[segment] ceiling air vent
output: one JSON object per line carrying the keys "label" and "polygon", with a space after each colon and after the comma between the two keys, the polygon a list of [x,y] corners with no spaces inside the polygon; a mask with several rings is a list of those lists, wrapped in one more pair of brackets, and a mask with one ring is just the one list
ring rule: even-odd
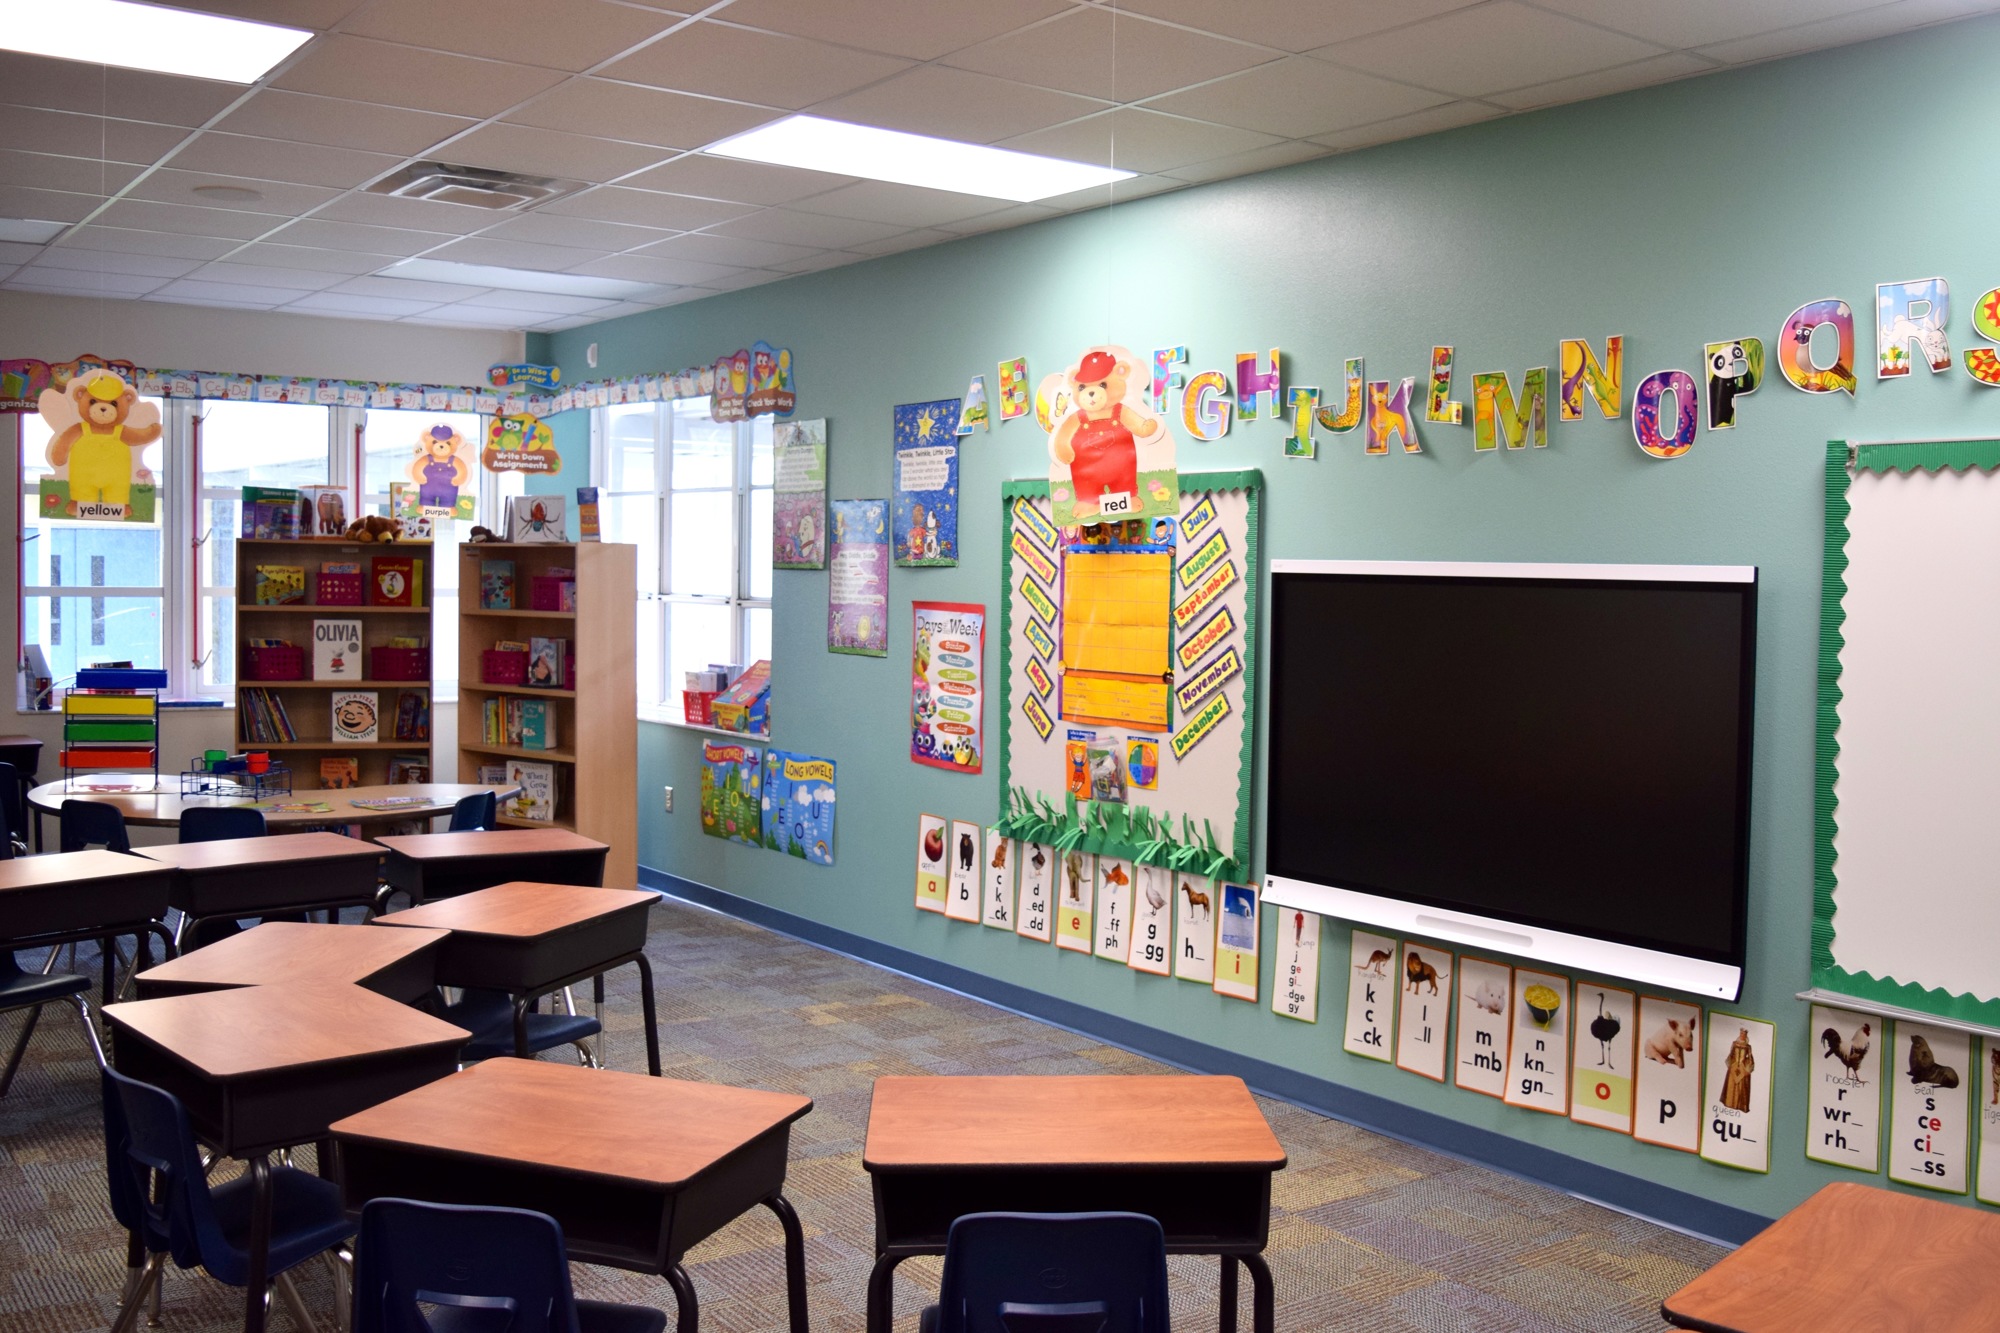
{"label": "ceiling air vent", "polygon": [[433,162],[415,162],[366,187],[367,192],[398,197],[471,206],[494,210],[515,210],[541,203],[582,187],[582,182],[522,175],[514,173]]}

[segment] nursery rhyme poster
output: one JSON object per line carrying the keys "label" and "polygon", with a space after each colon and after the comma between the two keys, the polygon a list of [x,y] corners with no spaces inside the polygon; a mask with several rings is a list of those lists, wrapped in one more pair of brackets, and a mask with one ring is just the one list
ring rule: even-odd
{"label": "nursery rhyme poster", "polygon": [[983,691],[982,678],[984,606],[977,604],[918,602],[913,604],[911,755],[913,762],[969,773],[981,772],[983,753]]}
{"label": "nursery rhyme poster", "polygon": [[896,564],[904,566],[955,566],[958,562],[958,449],[955,432],[961,402],[955,399],[895,406],[893,410],[893,444],[895,453],[894,538]]}
{"label": "nursery rhyme poster", "polygon": [[782,422],[774,427],[774,490],[773,567],[777,569],[816,570],[826,566],[826,420]]}
{"label": "nursery rhyme poster", "polygon": [[832,533],[828,619],[828,647],[831,652],[887,657],[886,599],[889,569],[887,500],[838,500],[831,503]]}

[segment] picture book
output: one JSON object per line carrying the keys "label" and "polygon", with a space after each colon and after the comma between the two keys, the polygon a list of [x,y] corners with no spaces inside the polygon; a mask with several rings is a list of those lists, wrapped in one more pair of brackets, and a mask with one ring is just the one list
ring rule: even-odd
{"label": "picture book", "polygon": [[320,784],[323,789],[335,790],[352,788],[358,785],[358,761],[354,756],[321,758],[320,763]]}
{"label": "picture book", "polygon": [[768,660],[760,660],[736,677],[731,683],[711,704],[712,724],[726,730],[762,734],[768,734],[768,697],[770,685],[770,664]]}
{"label": "picture book", "polygon": [[419,605],[417,589],[421,573],[420,563],[415,557],[396,555],[381,555],[374,558],[371,568],[371,590],[370,601],[372,605],[412,607]]}
{"label": "picture book", "polygon": [[764,809],[764,846],[824,867],[833,865],[833,832],[835,809],[835,761],[772,749],[765,753],[762,801]]}
{"label": "picture book", "polygon": [[255,568],[255,583],[253,597],[256,604],[267,605],[301,603],[305,601],[305,570],[299,566],[258,564]]}
{"label": "picture book", "polygon": [[299,800],[276,800],[257,803],[254,808],[270,813],[281,814],[303,814],[332,813],[333,806],[323,801]]}
{"label": "picture book", "polygon": [[387,770],[388,782],[393,785],[425,783],[430,781],[430,768],[427,758],[422,755],[403,754],[391,757]]}
{"label": "picture book", "polygon": [[599,494],[597,487],[579,487],[576,491],[576,500],[579,535],[579,540],[587,542],[600,541]]}
{"label": "picture book", "polygon": [[327,561],[321,563],[319,571],[323,574],[334,575],[356,575],[362,572],[359,562],[351,561]]}
{"label": "picture book", "polygon": [[704,742],[699,806],[703,834],[755,846],[762,844],[762,764],[760,751],[755,747]]}
{"label": "picture book", "polygon": [[515,760],[508,763],[508,780],[520,788],[517,794],[501,803],[501,813],[511,818],[536,822],[552,823],[555,817],[556,795],[556,776],[554,766],[550,764]]}
{"label": "picture book", "polygon": [[373,691],[340,691],[333,694],[331,700],[331,738],[334,743],[371,743],[379,740],[378,695]]}
{"label": "picture book", "polygon": [[345,488],[331,485],[310,485],[298,487],[298,536],[340,537],[348,525]]}
{"label": "picture book", "polygon": [[422,690],[407,690],[400,693],[392,738],[396,740],[425,741],[429,740],[430,720],[430,709],[427,695]]}
{"label": "picture book", "polygon": [[507,769],[505,763],[489,763],[478,766],[476,781],[481,784],[494,785],[503,785],[507,783]]}
{"label": "picture book", "polygon": [[391,811],[432,805],[430,798],[419,796],[407,797],[393,797],[353,799],[349,803],[355,807],[375,811]]}
{"label": "picture book", "polygon": [[247,486],[242,489],[241,520],[241,536],[256,539],[291,539],[299,536],[298,517],[299,493],[296,489]]}
{"label": "picture book", "polygon": [[566,523],[566,502],[562,496],[530,495],[509,498],[507,540],[516,543],[564,543],[568,541]]}
{"label": "picture book", "polygon": [[530,687],[555,689],[568,688],[565,676],[566,640],[535,637],[530,639],[527,683]]}
{"label": "picture book", "polygon": [[515,605],[514,592],[514,562],[510,560],[481,560],[480,565],[480,605],[482,609],[499,610],[513,609]]}
{"label": "picture book", "polygon": [[358,619],[325,619],[313,621],[313,679],[318,680],[362,680],[365,674],[362,646],[362,622]]}
{"label": "picture book", "polygon": [[555,711],[551,702],[540,700],[518,700],[521,719],[519,744],[521,748],[543,750],[556,748],[557,742]]}

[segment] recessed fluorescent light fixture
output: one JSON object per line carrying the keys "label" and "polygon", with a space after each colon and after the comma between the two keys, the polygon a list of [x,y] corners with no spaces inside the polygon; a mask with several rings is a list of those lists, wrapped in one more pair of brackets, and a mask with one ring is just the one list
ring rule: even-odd
{"label": "recessed fluorescent light fixture", "polygon": [[69,228],[70,223],[26,219],[0,218],[0,241],[33,244],[45,244]]}
{"label": "recessed fluorescent light fixture", "polygon": [[377,276],[531,292],[602,298],[606,300],[644,300],[670,289],[655,284],[588,276],[417,258],[404,261],[380,272]]}
{"label": "recessed fluorescent light fixture", "polygon": [[243,84],[253,83],[315,35],[310,31],[120,0],[0,0],[0,49],[72,61]]}
{"label": "recessed fluorescent light fixture", "polygon": [[1135,173],[1014,151],[803,115],[794,115],[707,147],[708,154],[1021,202],[1028,202],[1134,177]]}

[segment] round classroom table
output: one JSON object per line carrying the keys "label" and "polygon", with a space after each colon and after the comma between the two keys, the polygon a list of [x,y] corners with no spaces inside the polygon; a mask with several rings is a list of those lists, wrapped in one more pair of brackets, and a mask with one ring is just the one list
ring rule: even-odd
{"label": "round classroom table", "polygon": [[[280,812],[263,810],[271,832],[336,824],[386,824],[448,815],[462,797],[489,791],[504,799],[519,789],[509,784],[447,783],[412,783],[329,790],[300,790],[264,798],[262,802],[322,802],[333,807],[331,811]],[[38,812],[57,816],[65,799],[80,799],[110,805],[120,810],[129,826],[177,827],[182,810],[195,807],[240,808],[254,803],[241,799],[179,795],[179,777],[153,779],[151,774],[96,774],[40,785],[29,793],[29,804]],[[412,796],[425,798],[425,805],[375,811],[354,806],[352,801]]]}

